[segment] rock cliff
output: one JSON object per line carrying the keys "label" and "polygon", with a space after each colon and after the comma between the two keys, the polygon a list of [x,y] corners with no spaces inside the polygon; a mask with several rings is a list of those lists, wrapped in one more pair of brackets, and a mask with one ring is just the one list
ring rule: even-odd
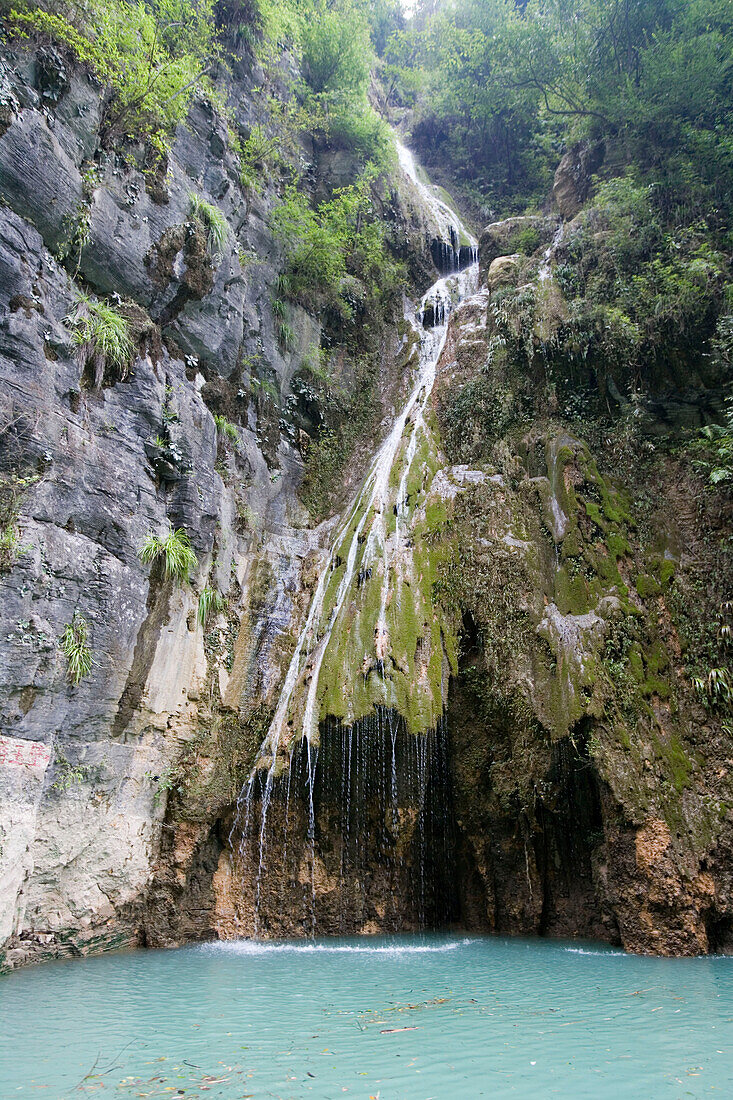
{"label": "rock cliff", "polygon": [[[251,880],[231,853],[238,798],[257,758],[337,520],[311,516],[301,500],[304,455],[323,411],[302,370],[314,347],[325,347],[346,386],[356,386],[355,356],[323,332],[324,318],[280,297],[283,249],[269,224],[282,182],[263,172],[258,190],[243,186],[221,112],[201,97],[177,131],[166,166],[146,167],[144,149],[106,149],[100,129],[102,91],[56,50],[6,49],[0,72],[0,469],[4,531],[0,587],[0,931],[5,965],[129,944],[163,945],[252,931]],[[365,648],[349,626],[326,672],[321,784],[315,806],[302,744],[293,757],[294,874],[264,906],[269,933],[324,931],[367,931],[450,922],[497,932],[597,936],[639,951],[683,954],[731,948],[733,801],[729,729],[691,686],[688,657],[710,645],[732,578],[719,538],[729,518],[688,459],[674,452],[671,418],[701,425],[720,406],[714,380],[704,379],[692,395],[666,374],[644,409],[576,417],[572,394],[588,390],[588,377],[554,378],[552,356],[568,313],[555,271],[576,229],[600,153],[578,151],[557,172],[558,213],[491,224],[481,237],[479,292],[454,309],[440,358],[421,467],[409,578],[418,612],[403,640],[400,689],[370,716],[350,712],[338,695]],[[385,316],[368,352],[373,436],[384,436],[409,389],[414,347],[400,315]],[[435,229],[396,174],[379,194],[391,250],[408,261],[413,290],[427,286]],[[134,346],[128,367],[112,370],[75,337],[85,308],[105,298],[126,318]],[[139,557],[147,535],[186,530],[199,565],[189,586]],[[247,60],[219,81],[242,133],[261,117],[261,72]],[[301,138],[316,189],[344,185],[359,173],[355,160]],[[74,683],[61,644],[80,615],[88,630],[92,670]],[[367,736],[362,786],[339,818],[337,779]],[[364,435],[344,469],[339,505],[357,488],[377,441]],[[336,844],[347,825],[366,837],[358,876],[345,875]],[[441,651],[427,711],[411,677]],[[226,219],[223,239],[215,247],[195,199],[214,205]],[[388,749],[415,788],[380,785]],[[302,870],[317,831],[319,875]],[[608,412],[615,385],[591,380]],[[390,821],[408,821],[397,853]],[[416,886],[417,867],[429,869],[429,895]],[[445,717],[435,716],[435,690],[443,694]]]}

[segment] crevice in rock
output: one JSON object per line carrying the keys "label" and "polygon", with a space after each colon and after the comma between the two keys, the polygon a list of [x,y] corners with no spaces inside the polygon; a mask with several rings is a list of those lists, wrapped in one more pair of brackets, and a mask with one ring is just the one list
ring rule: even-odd
{"label": "crevice in rock", "polygon": [[164,579],[162,563],[156,561],[151,571],[145,618],[137,635],[132,663],[110,732],[111,739],[124,739],[128,726],[139,709],[148,676],[152,667],[161,630],[168,617],[173,582]]}

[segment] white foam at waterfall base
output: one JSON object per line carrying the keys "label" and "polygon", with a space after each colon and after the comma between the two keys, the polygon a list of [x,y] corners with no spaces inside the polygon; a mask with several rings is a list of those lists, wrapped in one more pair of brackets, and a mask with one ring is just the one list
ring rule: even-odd
{"label": "white foam at waterfall base", "polygon": [[196,950],[211,954],[230,954],[244,956],[255,956],[271,954],[352,954],[385,955],[392,957],[427,954],[440,954],[471,945],[475,941],[469,937],[436,945],[411,943],[407,944],[346,944],[319,942],[266,942],[254,940],[237,940],[203,944],[198,946]]}

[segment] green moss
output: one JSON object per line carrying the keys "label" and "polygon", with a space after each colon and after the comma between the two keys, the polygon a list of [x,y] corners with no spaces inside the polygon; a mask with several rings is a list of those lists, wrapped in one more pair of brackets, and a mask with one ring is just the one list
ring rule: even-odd
{"label": "green moss", "polygon": [[446,524],[448,517],[448,510],[445,502],[441,498],[429,500],[425,510],[425,514],[426,530],[432,532],[437,531]]}
{"label": "green moss", "polygon": [[561,551],[561,556],[563,560],[580,557],[582,553],[582,546],[580,533],[576,525],[568,531],[562,542]]}
{"label": "green moss", "polygon": [[592,501],[584,500],[583,502],[586,514],[593,523],[602,530],[606,529],[607,525],[603,517],[600,506]]}
{"label": "green moss", "polygon": [[575,452],[569,445],[562,445],[558,450],[555,457],[556,467],[559,468],[563,468],[575,460]]}
{"label": "green moss", "polygon": [[647,574],[642,574],[637,577],[635,584],[636,590],[638,594],[643,600],[657,596],[661,593],[661,586],[655,578]]}
{"label": "green moss", "polygon": [[690,786],[693,769],[693,764],[680,739],[676,734],[672,734],[669,738],[663,739],[655,735],[652,740],[657,756],[664,764],[671,783],[676,793],[680,795]]}
{"label": "green moss", "polygon": [[642,684],[645,679],[645,671],[644,662],[641,650],[639,646],[634,646],[630,651],[628,655],[628,667],[631,674],[637,684]]}
{"label": "green moss", "polygon": [[622,558],[631,554],[631,548],[627,539],[623,535],[618,532],[613,532],[606,538],[606,544],[609,554],[616,559]]}
{"label": "green moss", "polygon": [[555,574],[555,601],[560,611],[564,614],[583,615],[589,610],[589,595],[587,582],[583,576],[579,574],[571,577],[565,568],[561,567]]}
{"label": "green moss", "polygon": [[659,584],[663,590],[667,589],[675,576],[677,565],[675,561],[665,558],[660,561],[658,567],[655,572],[659,580]]}
{"label": "green moss", "polygon": [[415,507],[422,492],[426,481],[430,476],[429,461],[430,449],[428,441],[423,432],[423,436],[417,447],[410,469],[406,484],[406,493],[411,508]]}
{"label": "green moss", "polygon": [[617,524],[628,523],[633,525],[633,519],[630,509],[630,499],[627,493],[613,487],[602,477],[595,462],[590,456],[587,449],[583,449],[577,456],[578,463],[586,481],[593,486],[600,497],[600,510],[603,516],[607,521]]}

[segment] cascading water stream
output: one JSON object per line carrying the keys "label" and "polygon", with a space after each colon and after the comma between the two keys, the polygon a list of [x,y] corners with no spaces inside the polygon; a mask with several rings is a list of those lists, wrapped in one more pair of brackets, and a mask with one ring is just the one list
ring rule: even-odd
{"label": "cascading water stream", "polygon": [[[252,773],[240,795],[230,841],[244,862],[249,847],[255,856],[247,870],[255,877],[253,934],[258,935],[263,882],[268,871],[269,819],[274,788],[281,773],[288,769],[283,864],[288,860],[288,829],[293,828],[291,773],[297,745],[305,745],[305,839],[309,852],[310,933],[315,931],[316,878],[315,821],[315,787],[319,753],[318,728],[327,715],[320,712],[319,681],[324,659],[347,600],[366,578],[381,577],[379,603],[373,626],[374,667],[384,679],[384,667],[391,648],[386,612],[392,601],[399,616],[402,581],[400,566],[404,553],[409,509],[408,482],[421,439],[428,434],[425,415],[446,337],[452,304],[465,298],[475,286],[477,275],[477,243],[447,204],[420,177],[411,152],[397,142],[400,167],[416,189],[419,200],[453,254],[450,274],[444,274],[425,294],[417,310],[407,307],[405,315],[419,350],[416,376],[407,400],[376,455],[355,500],[338,529],[319,575],[308,613],[290,661],[274,715]],[[397,730],[388,722],[390,729],[382,748],[382,784],[386,792],[385,809],[396,832],[399,816],[397,792]],[[351,799],[355,771],[369,766],[358,758],[367,751],[363,734],[355,740],[343,734],[343,759],[338,763],[348,803]],[[412,783],[423,802],[428,781],[428,742],[420,736]],[[419,820],[420,914],[425,912],[424,860],[425,854],[424,821]],[[353,844],[353,811],[349,804],[342,815],[342,851]],[[377,709],[375,739],[384,740],[385,711]],[[434,742],[444,751],[444,730]],[[335,572],[344,568],[338,584],[331,583]],[[459,272],[461,254],[471,263]],[[259,821],[255,824],[255,802],[259,800]],[[343,855],[339,878],[344,877]],[[365,656],[366,677],[370,666]]]}

